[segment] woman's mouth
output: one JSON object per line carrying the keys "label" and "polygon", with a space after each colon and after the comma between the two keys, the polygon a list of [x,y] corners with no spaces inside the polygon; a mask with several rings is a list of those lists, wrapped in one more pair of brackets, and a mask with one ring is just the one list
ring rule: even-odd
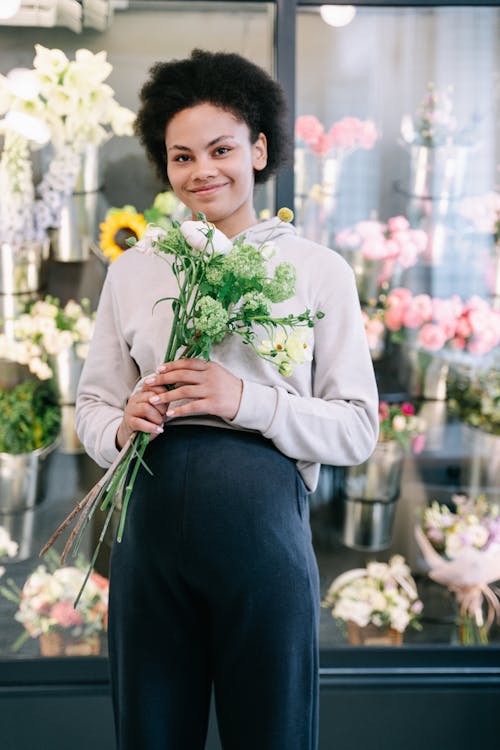
{"label": "woman's mouth", "polygon": [[206,185],[191,189],[190,192],[198,196],[208,196],[214,194],[226,186],[227,183],[222,183],[218,184],[212,184]]}

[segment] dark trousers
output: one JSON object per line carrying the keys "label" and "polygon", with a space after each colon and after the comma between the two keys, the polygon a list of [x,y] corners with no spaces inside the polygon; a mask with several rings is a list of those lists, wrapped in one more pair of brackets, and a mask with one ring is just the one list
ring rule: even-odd
{"label": "dark trousers", "polygon": [[306,489],[294,463],[260,435],[222,428],[173,425],[149,445],[144,457],[154,476],[141,469],[132,495],[122,542],[113,544],[110,579],[109,640],[112,689],[118,750],[204,750],[212,685],[219,732],[224,750],[316,750],[318,725],[318,663],[319,575],[312,545]]}

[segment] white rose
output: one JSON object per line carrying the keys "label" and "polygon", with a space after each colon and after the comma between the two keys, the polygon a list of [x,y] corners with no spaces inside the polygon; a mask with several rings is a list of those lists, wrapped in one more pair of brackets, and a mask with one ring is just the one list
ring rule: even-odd
{"label": "white rose", "polygon": [[391,627],[400,632],[404,632],[410,621],[410,616],[407,610],[399,609],[395,609],[391,612],[390,617]]}
{"label": "white rose", "polygon": [[66,304],[64,308],[64,313],[67,317],[76,319],[80,317],[82,313],[82,308],[80,304],[73,300],[69,300]]}
{"label": "white rose", "polygon": [[157,250],[156,243],[166,236],[166,231],[163,229],[153,224],[148,224],[145,232],[139,241],[135,243],[134,248],[145,255],[154,255]]}
{"label": "white rose", "polygon": [[89,346],[90,345],[81,343],[76,345],[76,353],[79,358],[83,360],[87,358],[89,350]]}
{"label": "white rose", "polygon": [[332,614],[333,616],[346,621],[350,620],[362,627],[366,626],[370,622],[371,610],[370,605],[365,602],[358,602],[347,600],[340,600],[333,609]]}
{"label": "white rose", "polygon": [[87,317],[81,317],[76,323],[74,332],[77,336],[80,341],[84,342],[88,341],[92,338],[95,322]]}
{"label": "white rose", "polygon": [[[187,220],[182,223],[180,227],[180,231],[190,246],[196,250],[203,252],[209,251],[213,248],[213,252],[224,254],[229,253],[232,247],[232,242],[219,230],[212,225],[208,226],[205,222]],[[207,237],[207,233],[212,229],[211,241]]]}

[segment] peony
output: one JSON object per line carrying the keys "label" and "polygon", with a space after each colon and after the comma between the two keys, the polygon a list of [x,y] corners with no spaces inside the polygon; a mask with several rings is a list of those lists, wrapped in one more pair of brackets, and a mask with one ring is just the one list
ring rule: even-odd
{"label": "peony", "polygon": [[320,137],[324,132],[324,128],[318,119],[318,118],[312,115],[302,115],[297,118],[295,125],[295,133],[296,137],[302,139],[309,145],[317,143]]}
{"label": "peony", "polygon": [[71,601],[65,600],[54,603],[50,611],[50,617],[54,619],[57,625],[63,628],[75,627],[83,624],[84,620],[81,614],[76,610],[75,610]]}
{"label": "peony", "polygon": [[442,328],[436,324],[428,323],[422,327],[418,334],[417,340],[419,345],[423,348],[432,351],[438,351],[443,348],[447,340],[446,335]]}

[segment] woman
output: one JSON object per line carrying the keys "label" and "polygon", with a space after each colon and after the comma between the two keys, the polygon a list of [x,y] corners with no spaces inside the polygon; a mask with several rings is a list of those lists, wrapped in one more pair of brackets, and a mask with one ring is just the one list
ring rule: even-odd
{"label": "woman", "polygon": [[212,362],[186,358],[162,366],[172,317],[170,305],[163,303],[150,312],[156,299],[177,293],[174,281],[162,260],[129,249],[110,268],[101,295],[94,337],[81,380],[77,406],[77,431],[89,454],[102,466],[109,466],[133,430],[152,434],[145,459],[154,476],[141,470],[136,481],[122,541],[113,545],[110,578],[109,643],[112,686],[118,747],[123,750],[202,750],[205,744],[212,684],[223,750],[313,750],[317,747],[319,580],[311,539],[306,492],[316,486],[320,464],[349,465],[365,461],[375,446],[378,427],[376,387],[351,268],[335,252],[299,237],[292,226],[273,219],[258,224],[253,205],[253,184],[263,182],[285,161],[288,145],[284,123],[285,103],[282,90],[264,71],[238,55],[195,51],[189,59],[156,64],[142,90],[136,130],[157,170],[196,218],[200,211],[231,239],[242,233],[257,245],[272,233],[281,261],[291,261],[297,269],[296,296],[273,307],[273,314],[313,310],[326,314],[314,327],[314,362],[298,366],[288,379],[231,335],[212,349]]}

